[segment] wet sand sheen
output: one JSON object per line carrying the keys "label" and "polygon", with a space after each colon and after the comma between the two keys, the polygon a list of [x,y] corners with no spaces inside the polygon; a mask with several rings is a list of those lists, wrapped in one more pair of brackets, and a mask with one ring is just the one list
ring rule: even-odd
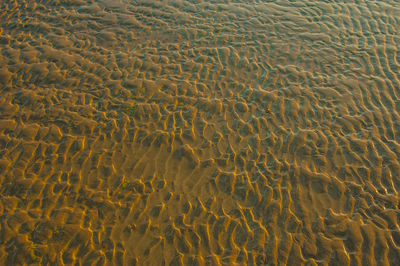
{"label": "wet sand sheen", "polygon": [[151,265],[397,265],[400,261],[399,166],[400,57],[398,53],[400,6],[396,1],[338,1],[334,3],[307,1],[117,1],[17,1],[0,2],[0,166],[1,264],[10,265],[24,264]]}

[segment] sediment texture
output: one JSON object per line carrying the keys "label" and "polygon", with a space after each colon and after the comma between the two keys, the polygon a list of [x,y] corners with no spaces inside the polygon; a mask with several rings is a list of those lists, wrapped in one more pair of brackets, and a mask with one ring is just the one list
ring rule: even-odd
{"label": "sediment texture", "polygon": [[400,175],[399,155],[400,69],[398,47],[400,40],[400,4],[396,1],[112,1],[53,1],[0,1],[0,244],[0,263],[7,265],[38,263],[47,264],[186,265],[400,265],[399,203]]}

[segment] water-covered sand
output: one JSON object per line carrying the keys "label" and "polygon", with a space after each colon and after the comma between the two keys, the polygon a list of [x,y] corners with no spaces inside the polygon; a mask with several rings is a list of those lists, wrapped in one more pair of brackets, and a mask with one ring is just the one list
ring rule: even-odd
{"label": "water-covered sand", "polygon": [[400,265],[399,191],[400,187],[400,80],[400,4],[396,1],[355,0],[351,1],[198,1],[94,0],[90,1],[2,0],[0,7],[0,265],[37,264],[56,265]]}

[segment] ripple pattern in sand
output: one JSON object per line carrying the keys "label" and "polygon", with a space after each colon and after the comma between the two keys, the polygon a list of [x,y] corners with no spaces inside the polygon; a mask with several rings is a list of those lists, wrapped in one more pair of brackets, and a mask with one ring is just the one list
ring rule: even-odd
{"label": "ripple pattern in sand", "polygon": [[197,1],[53,0],[0,1],[0,231],[0,264],[12,265],[28,263],[102,265],[233,265],[396,265],[400,262],[399,193],[400,186],[399,143],[400,81],[399,29],[400,5],[395,1]]}

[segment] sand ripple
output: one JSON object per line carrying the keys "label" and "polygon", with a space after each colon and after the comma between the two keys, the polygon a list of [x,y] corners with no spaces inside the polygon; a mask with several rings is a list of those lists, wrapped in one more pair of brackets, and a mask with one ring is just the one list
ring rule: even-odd
{"label": "sand ripple", "polygon": [[47,264],[184,265],[400,265],[399,190],[400,57],[398,52],[400,7],[396,1],[184,1],[146,1],[104,0],[80,1],[15,0],[0,2],[0,242],[0,262],[6,265],[37,263]]}

